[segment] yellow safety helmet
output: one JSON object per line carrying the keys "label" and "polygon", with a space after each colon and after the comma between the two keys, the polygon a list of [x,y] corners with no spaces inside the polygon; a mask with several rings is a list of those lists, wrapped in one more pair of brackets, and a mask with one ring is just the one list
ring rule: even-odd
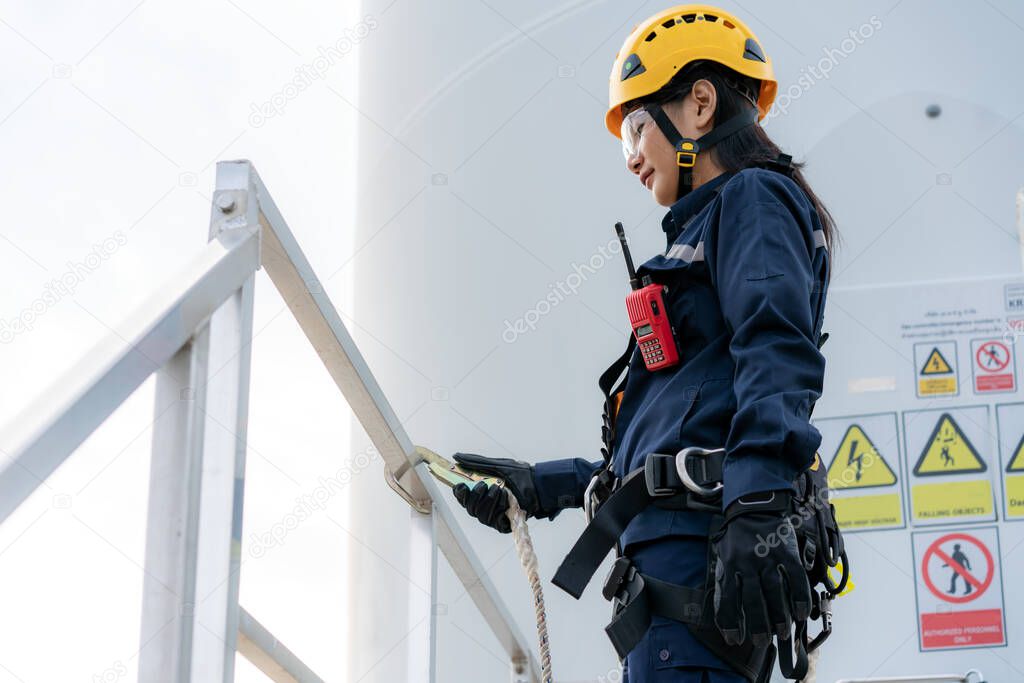
{"label": "yellow safety helmet", "polygon": [[693,4],[676,6],[661,12],[634,27],[616,56],[609,79],[609,108],[605,117],[608,130],[621,139],[622,105],[627,102],[654,93],[668,83],[675,74],[687,64],[696,60],[715,61],[739,73],[760,81],[758,100],[758,120],[763,119],[775,99],[777,88],[771,61],[765,54],[753,32],[732,14],[710,5]]}

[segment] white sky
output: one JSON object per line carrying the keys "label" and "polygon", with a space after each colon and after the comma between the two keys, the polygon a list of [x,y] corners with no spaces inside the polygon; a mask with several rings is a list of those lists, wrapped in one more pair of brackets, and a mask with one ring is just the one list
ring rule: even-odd
{"label": "white sky", "polygon": [[[361,17],[358,2],[177,1],[159,0],[88,2],[0,2],[0,153],[4,159],[0,198],[6,217],[0,231],[0,262],[6,286],[0,289],[0,368],[7,389],[0,393],[0,423],[6,423],[90,347],[112,332],[128,311],[202,249],[206,241],[215,161],[245,157],[255,163],[314,265],[341,262],[349,247],[355,168],[354,128],[358,47],[336,59],[307,90],[284,93],[289,81],[357,27]],[[0,530],[0,682],[134,681],[136,676],[153,382],[147,382]],[[258,274],[246,506],[246,541],[280,521],[296,501],[343,466],[348,437],[344,403],[294,324],[264,274]],[[344,537],[342,496],[333,496],[328,506],[257,560],[243,548],[242,604],[328,680],[342,678]],[[273,99],[281,112],[264,120],[252,116],[253,106]],[[48,282],[68,277],[74,291],[51,297]],[[237,681],[266,680],[241,659]],[[32,319],[28,330],[15,326],[18,320]],[[323,443],[338,443],[338,449],[323,453]],[[23,313],[43,298],[32,317]]]}

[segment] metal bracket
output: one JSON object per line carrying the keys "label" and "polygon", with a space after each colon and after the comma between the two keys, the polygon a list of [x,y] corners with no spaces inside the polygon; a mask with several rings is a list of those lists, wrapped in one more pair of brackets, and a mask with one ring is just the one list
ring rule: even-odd
{"label": "metal bracket", "polygon": [[[209,239],[214,239],[225,233],[240,231],[250,231],[256,233],[262,255],[263,239],[263,231],[260,220],[260,208],[254,180],[255,172],[248,161],[222,162],[217,165],[216,189],[212,197],[211,207]],[[257,265],[257,270],[262,269],[262,257]]]}

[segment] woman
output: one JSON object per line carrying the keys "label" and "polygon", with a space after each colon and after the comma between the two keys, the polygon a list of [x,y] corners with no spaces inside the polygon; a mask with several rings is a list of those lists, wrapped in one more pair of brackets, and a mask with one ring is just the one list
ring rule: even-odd
{"label": "woman", "polygon": [[[637,274],[663,286],[663,305],[674,331],[678,362],[663,368],[631,345],[599,382],[605,395],[604,459],[591,463],[577,457],[536,464],[464,454],[454,456],[466,468],[502,476],[529,516],[553,518],[565,507],[581,507],[592,492],[603,506],[656,459],[695,445],[712,452],[696,459],[708,475],[706,499],[684,492],[655,500],[648,497],[617,540],[620,558],[606,586],[606,595],[615,595],[617,620],[639,575],[689,589],[705,588],[714,600],[694,607],[707,618],[700,625],[670,606],[643,617],[640,626],[610,634],[623,663],[625,681],[755,681],[771,675],[772,635],[787,643],[794,623],[806,622],[814,601],[787,513],[795,482],[805,471],[818,469],[816,454],[822,436],[808,421],[813,403],[821,395],[825,363],[819,349],[834,223],[801,174],[760,127],[777,91],[771,64],[751,30],[729,13],[703,4],[667,9],[635,27],[616,57],[611,76],[607,128],[622,141],[627,167],[668,211],[662,221],[667,250],[641,265]],[[506,490],[480,483],[473,490],[462,484],[453,491],[461,504],[482,522],[508,533]],[[554,582],[578,595],[590,573],[571,590],[569,557]],[[628,372],[616,390],[611,388],[628,362]],[[764,538],[789,539],[765,545]]]}

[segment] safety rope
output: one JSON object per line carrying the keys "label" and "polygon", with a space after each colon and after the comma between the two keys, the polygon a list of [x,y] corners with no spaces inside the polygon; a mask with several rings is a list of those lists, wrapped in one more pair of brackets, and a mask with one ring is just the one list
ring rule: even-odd
{"label": "safety rope", "polygon": [[515,546],[522,566],[529,580],[533,594],[543,683],[553,683],[544,599],[537,559],[527,525],[526,514],[520,507],[517,500],[510,490],[506,489],[508,496],[509,506],[506,513],[510,521]]}

